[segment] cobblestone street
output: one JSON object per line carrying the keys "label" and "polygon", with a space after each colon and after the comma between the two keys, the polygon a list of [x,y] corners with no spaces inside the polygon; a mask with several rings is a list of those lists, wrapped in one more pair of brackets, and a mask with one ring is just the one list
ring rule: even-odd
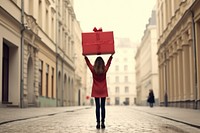
{"label": "cobblestone street", "polygon": [[42,115],[38,117],[34,117],[27,119],[5,123],[0,125],[0,132],[3,133],[123,133],[180,133],[199,133],[200,131],[199,129],[190,126],[166,119],[140,111],[132,107],[126,106],[106,106],[106,129],[102,129],[98,130],[96,128],[95,111],[95,107],[84,108],[75,110],[73,111],[69,111],[57,113],[46,115]]}

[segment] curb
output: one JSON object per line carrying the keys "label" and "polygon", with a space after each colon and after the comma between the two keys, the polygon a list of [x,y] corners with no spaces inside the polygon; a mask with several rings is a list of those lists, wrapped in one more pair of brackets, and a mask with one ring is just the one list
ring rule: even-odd
{"label": "curb", "polygon": [[47,116],[53,116],[59,114],[71,112],[74,112],[86,109],[90,109],[92,107],[82,107],[84,108],[71,109],[63,111],[61,111],[50,113],[45,114],[41,115],[31,116],[23,118],[20,118],[9,120],[4,121],[0,122],[0,126],[6,124],[19,121],[27,120],[31,119],[44,117]]}

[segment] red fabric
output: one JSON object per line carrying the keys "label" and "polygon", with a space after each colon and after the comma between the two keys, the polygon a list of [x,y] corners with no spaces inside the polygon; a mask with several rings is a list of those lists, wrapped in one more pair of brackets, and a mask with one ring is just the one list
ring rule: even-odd
{"label": "red fabric", "polygon": [[106,78],[106,74],[108,70],[112,60],[112,56],[109,57],[111,58],[109,58],[105,67],[105,72],[103,74],[97,75],[94,71],[93,66],[90,62],[88,58],[85,56],[86,63],[90,70],[91,70],[93,78],[92,92],[91,96],[94,97],[108,97],[107,86]]}
{"label": "red fabric", "polygon": [[83,50],[82,54],[84,55],[88,55],[105,54],[111,54],[115,53],[114,46],[114,40],[113,33],[112,31],[108,32],[104,32],[98,31],[96,32],[94,32],[82,33],[82,50]]}

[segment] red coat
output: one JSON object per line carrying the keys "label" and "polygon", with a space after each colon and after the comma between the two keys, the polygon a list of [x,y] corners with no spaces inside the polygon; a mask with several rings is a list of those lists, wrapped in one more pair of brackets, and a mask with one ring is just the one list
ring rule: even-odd
{"label": "red coat", "polygon": [[92,73],[93,79],[92,92],[91,96],[94,97],[108,97],[107,85],[106,78],[106,74],[110,65],[112,60],[112,56],[109,57],[111,58],[109,58],[105,67],[105,72],[103,74],[97,75],[94,71],[93,66],[90,62],[88,58],[85,56],[86,63],[91,71]]}

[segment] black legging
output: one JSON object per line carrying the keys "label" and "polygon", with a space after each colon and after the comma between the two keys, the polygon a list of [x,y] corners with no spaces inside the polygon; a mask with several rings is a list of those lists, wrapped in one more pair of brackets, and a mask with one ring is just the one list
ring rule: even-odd
{"label": "black legging", "polygon": [[[101,108],[101,117],[102,117],[101,121],[104,122],[105,120],[105,102],[106,98],[104,97],[102,98],[96,98],[95,97],[96,111],[96,116],[97,122],[100,122],[100,106]],[[101,99],[101,103],[100,100],[100,99]]]}

